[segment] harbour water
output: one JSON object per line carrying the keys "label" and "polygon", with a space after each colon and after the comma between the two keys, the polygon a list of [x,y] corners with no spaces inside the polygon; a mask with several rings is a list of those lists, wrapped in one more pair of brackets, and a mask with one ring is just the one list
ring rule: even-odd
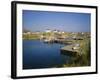
{"label": "harbour water", "polygon": [[23,69],[35,69],[46,68],[50,68],[57,67],[66,63],[67,64],[69,62],[70,58],[69,56],[61,54],[60,48],[66,45],[62,44],[56,43],[44,43],[43,41],[37,40],[23,40]]}

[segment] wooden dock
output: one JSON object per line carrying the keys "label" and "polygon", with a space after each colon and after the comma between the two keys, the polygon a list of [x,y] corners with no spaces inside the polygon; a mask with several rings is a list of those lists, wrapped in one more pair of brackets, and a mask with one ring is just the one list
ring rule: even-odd
{"label": "wooden dock", "polygon": [[67,45],[69,46],[65,46],[60,49],[62,54],[69,55],[74,55],[74,56],[78,55],[78,51],[73,49],[73,45]]}
{"label": "wooden dock", "polygon": [[54,43],[58,43],[65,44],[69,45],[73,43],[71,41],[67,41],[63,39],[54,39],[48,40],[50,39],[44,39],[43,41],[47,43],[52,43],[50,42]]}

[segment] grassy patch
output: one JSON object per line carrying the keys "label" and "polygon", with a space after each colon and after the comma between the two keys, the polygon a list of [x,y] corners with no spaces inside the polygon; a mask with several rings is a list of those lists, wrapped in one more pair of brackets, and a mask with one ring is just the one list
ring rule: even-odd
{"label": "grassy patch", "polygon": [[77,40],[73,42],[81,44],[80,45],[79,54],[78,52],[79,55],[73,57],[73,55],[71,58],[69,63],[61,65],[63,66],[61,67],[73,67],[86,66],[90,66],[91,65],[90,62],[91,64],[90,56],[90,52],[91,54],[90,49],[91,51],[90,42],[90,38],[87,38],[83,40]]}

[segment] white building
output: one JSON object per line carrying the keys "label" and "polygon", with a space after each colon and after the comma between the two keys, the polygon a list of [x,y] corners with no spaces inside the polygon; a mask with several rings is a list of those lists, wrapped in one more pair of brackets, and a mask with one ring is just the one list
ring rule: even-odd
{"label": "white building", "polygon": [[53,30],[48,29],[44,32],[48,32],[47,33],[52,31]]}

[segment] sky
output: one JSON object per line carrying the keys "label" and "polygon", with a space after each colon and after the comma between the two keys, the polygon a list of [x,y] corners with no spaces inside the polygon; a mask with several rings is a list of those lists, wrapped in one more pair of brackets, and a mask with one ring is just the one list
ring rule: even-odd
{"label": "sky", "polygon": [[45,11],[41,11],[27,10],[23,10],[23,19],[22,17],[23,21],[22,19],[23,23],[23,31],[24,29],[27,30],[34,32],[38,31],[42,32],[46,30],[47,29],[56,30],[54,29],[63,31],[68,32],[90,32],[90,25],[91,27],[90,23],[91,19],[91,15],[88,13],[82,13],[66,12],[57,12]]}

